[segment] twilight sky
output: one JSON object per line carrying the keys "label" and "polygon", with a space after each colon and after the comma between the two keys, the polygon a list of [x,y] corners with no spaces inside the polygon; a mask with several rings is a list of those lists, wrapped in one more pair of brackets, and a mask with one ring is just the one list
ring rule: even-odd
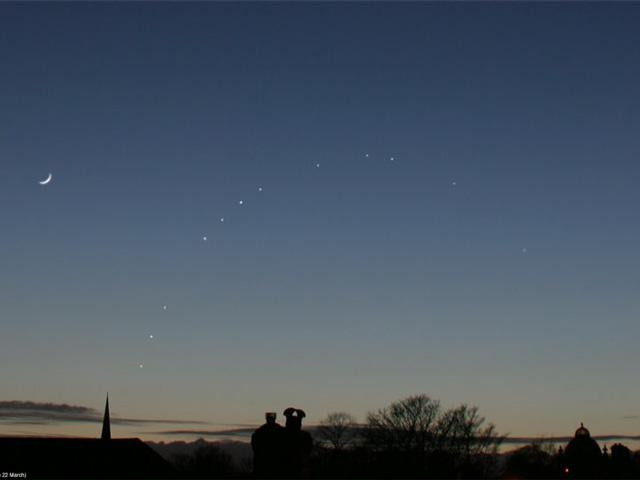
{"label": "twilight sky", "polygon": [[[332,410],[347,410],[363,421],[365,412],[422,391],[450,406],[472,403],[505,434],[570,434],[582,420],[595,433],[639,433],[640,389],[637,376],[640,299],[639,212],[640,148],[640,4],[422,3],[1,3],[0,10],[0,400],[71,403],[101,410],[108,389],[113,411],[124,417],[186,419],[222,424],[260,424],[264,411],[301,406],[313,423]],[[98,428],[77,423],[58,425],[0,424],[0,433],[32,432],[98,435]],[[132,432],[151,439],[150,429],[137,426]],[[44,187],[37,183],[51,172],[54,180]]]}

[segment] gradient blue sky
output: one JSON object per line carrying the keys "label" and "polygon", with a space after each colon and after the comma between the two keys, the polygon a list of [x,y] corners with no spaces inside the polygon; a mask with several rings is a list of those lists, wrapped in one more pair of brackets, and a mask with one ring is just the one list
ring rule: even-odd
{"label": "gradient blue sky", "polygon": [[[0,8],[0,380],[3,399],[75,403],[100,408],[108,389],[114,410],[124,416],[184,418],[221,423],[260,423],[264,411],[296,406],[306,409],[312,422],[335,410],[348,410],[362,421],[366,412],[413,393],[425,392],[448,406],[471,402],[504,434],[569,434],[581,420],[595,433],[638,433],[640,409],[637,375],[640,302],[639,211],[640,4],[570,3],[303,3],[1,3]],[[50,172],[55,176],[46,188],[36,183]]]}

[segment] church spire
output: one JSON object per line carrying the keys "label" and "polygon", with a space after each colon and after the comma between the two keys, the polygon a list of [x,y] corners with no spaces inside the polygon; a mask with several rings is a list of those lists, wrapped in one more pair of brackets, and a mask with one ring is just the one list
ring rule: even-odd
{"label": "church spire", "polygon": [[103,421],[101,439],[104,440],[111,440],[110,424],[109,403],[108,397],[108,393],[107,395]]}

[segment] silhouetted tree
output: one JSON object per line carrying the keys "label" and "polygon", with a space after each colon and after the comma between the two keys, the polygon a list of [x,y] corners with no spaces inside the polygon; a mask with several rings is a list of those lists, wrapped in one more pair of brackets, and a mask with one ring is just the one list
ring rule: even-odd
{"label": "silhouetted tree", "polygon": [[493,424],[485,424],[485,418],[480,416],[477,407],[472,407],[464,404],[447,411],[440,417],[437,426],[437,436],[436,449],[449,455],[455,459],[455,467],[458,472],[466,472],[471,476],[484,478],[490,475],[495,467],[495,461],[498,448],[504,438],[498,435]]}
{"label": "silhouetted tree", "polygon": [[619,443],[617,443],[611,446],[610,453],[609,466],[608,470],[611,478],[633,478],[637,477],[637,472],[634,466],[633,458],[630,449]]}
{"label": "silhouetted tree", "polygon": [[375,450],[383,450],[405,452],[423,452],[432,447],[435,439],[435,429],[440,411],[440,405],[438,401],[433,400],[424,394],[412,396],[395,402],[389,406],[367,415],[366,442]]}
{"label": "silhouetted tree", "polygon": [[540,443],[533,444],[524,446],[508,454],[506,459],[504,473],[504,478],[539,479],[557,478],[558,472],[556,462],[552,453]]}
{"label": "silhouetted tree", "polygon": [[334,412],[327,415],[320,423],[317,429],[317,435],[323,446],[326,446],[336,451],[340,451],[349,446],[353,441],[355,437],[356,422],[353,416],[344,412]]}
{"label": "silhouetted tree", "polygon": [[403,477],[430,477],[449,478],[465,476],[484,478],[495,471],[497,449],[502,439],[496,433],[493,425],[485,424],[485,420],[478,413],[478,408],[465,405],[442,412],[439,402],[422,394],[409,397],[396,402],[367,416],[367,424],[364,432],[365,446],[375,453],[374,470],[377,475]]}

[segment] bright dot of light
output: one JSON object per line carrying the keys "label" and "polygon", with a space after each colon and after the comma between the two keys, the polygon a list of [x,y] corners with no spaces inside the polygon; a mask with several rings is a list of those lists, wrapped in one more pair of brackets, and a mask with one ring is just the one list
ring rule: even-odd
{"label": "bright dot of light", "polygon": [[316,163],[315,167],[316,165],[316,168],[318,168],[320,167],[320,163]]}
{"label": "bright dot of light", "polygon": [[162,308],[164,309],[162,310],[167,310],[167,306],[165,305],[164,304]]}
{"label": "bright dot of light", "polygon": [[203,241],[207,241],[207,236],[203,236]]}
{"label": "bright dot of light", "polygon": [[143,364],[139,364],[139,368],[143,368]]}
{"label": "bright dot of light", "polygon": [[224,217],[220,218],[220,222],[224,222],[226,220],[223,218]]}

